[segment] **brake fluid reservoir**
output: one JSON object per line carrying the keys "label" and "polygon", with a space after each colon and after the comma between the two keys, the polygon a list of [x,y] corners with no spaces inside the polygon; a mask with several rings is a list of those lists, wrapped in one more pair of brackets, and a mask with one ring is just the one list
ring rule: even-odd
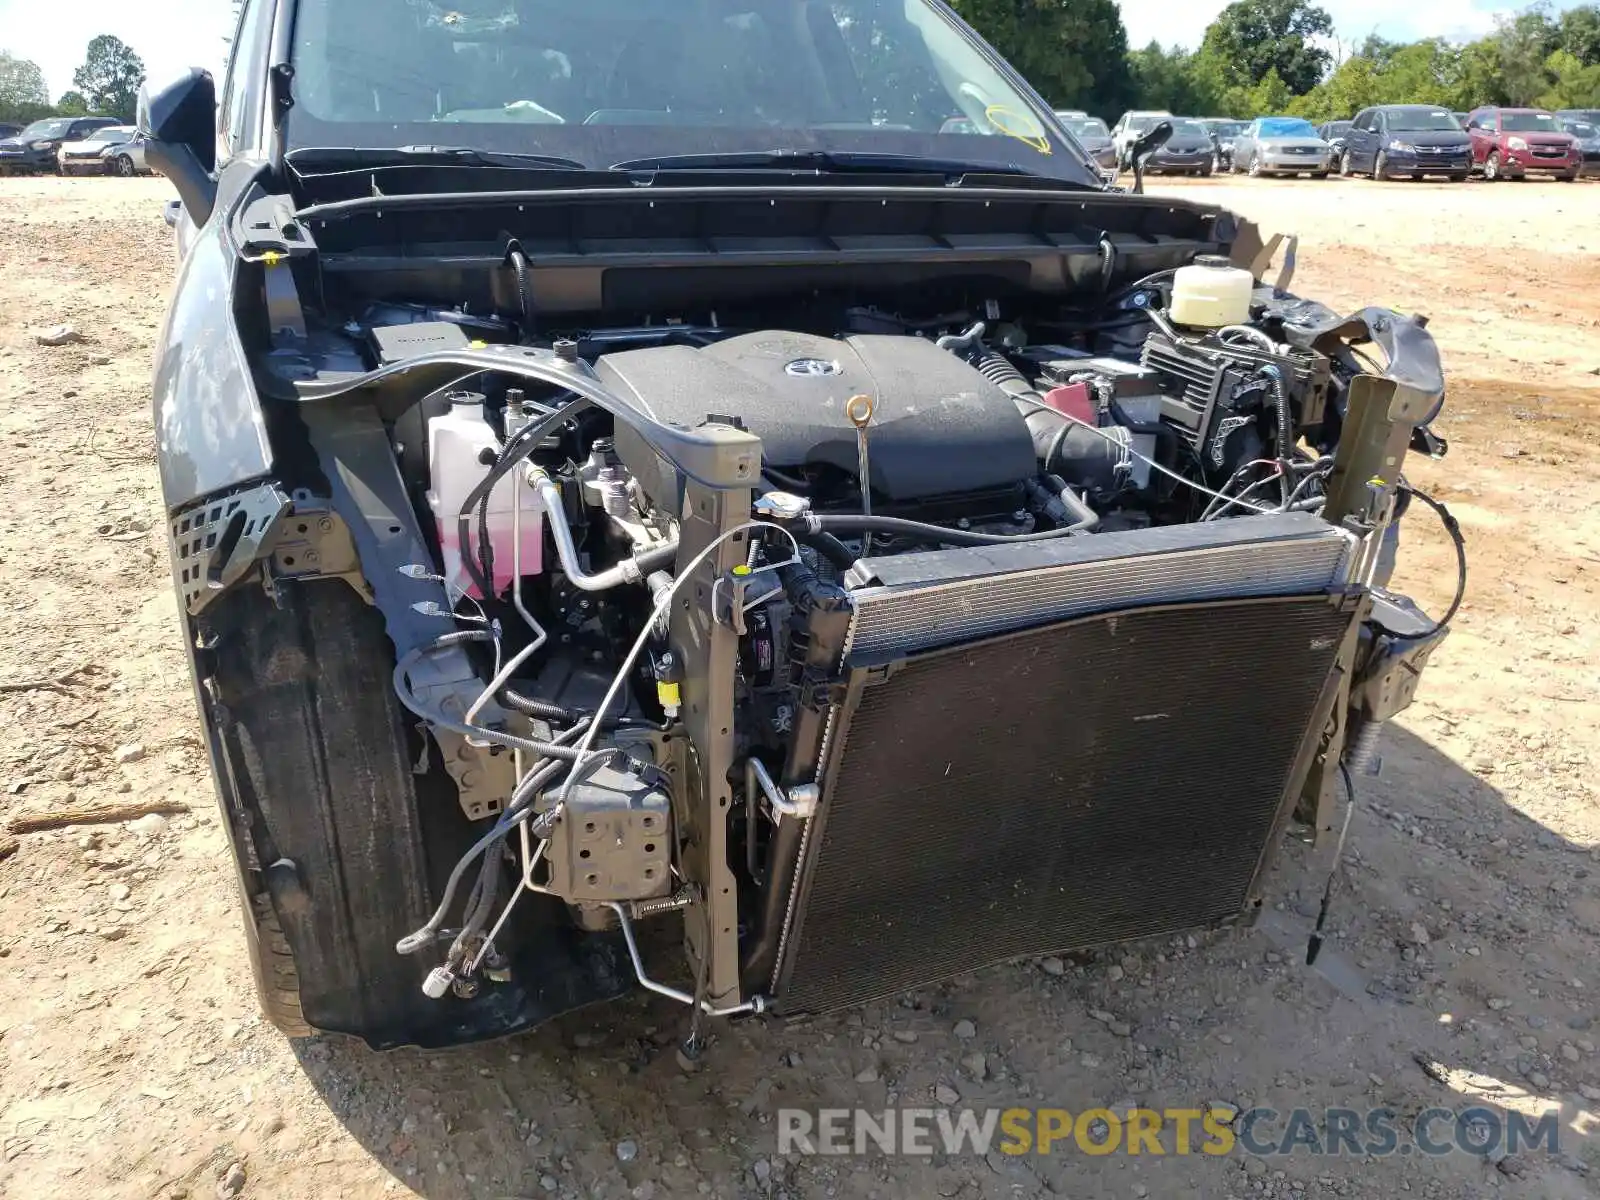
{"label": "brake fluid reservoir", "polygon": [[1175,272],[1169,314],[1171,320],[1177,324],[1194,327],[1215,328],[1247,322],[1254,281],[1249,271],[1231,266],[1227,258],[1204,254]]}
{"label": "brake fluid reservoir", "polygon": [[[435,518],[443,556],[443,575],[452,586],[473,595],[480,594],[462,564],[463,549],[459,534],[459,513],[474,488],[484,479],[500,453],[501,443],[484,413],[484,396],[474,392],[457,392],[450,395],[450,408],[428,421],[429,504]],[[513,503],[520,498],[520,569],[525,576],[539,573],[542,541],[542,513],[535,493],[517,483],[517,472],[512,471],[491,490],[485,519],[493,557],[493,589],[499,595],[510,585],[514,559],[514,534]],[[474,553],[480,536],[476,505],[469,522],[470,542],[466,552]]]}

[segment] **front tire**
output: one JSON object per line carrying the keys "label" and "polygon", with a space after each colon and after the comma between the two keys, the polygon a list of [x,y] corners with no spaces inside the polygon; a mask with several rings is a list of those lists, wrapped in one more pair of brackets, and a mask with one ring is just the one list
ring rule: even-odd
{"label": "front tire", "polygon": [[1485,161],[1483,171],[1485,180],[1489,182],[1497,182],[1504,179],[1501,156],[1497,150],[1489,154]]}
{"label": "front tire", "polygon": [[1579,169],[1575,169],[1558,177],[1564,182],[1575,182],[1579,177]]}
{"label": "front tire", "polygon": [[115,171],[118,176],[126,178],[133,177],[136,173],[133,161],[129,155],[118,155],[115,160]]}
{"label": "front tire", "polygon": [[1260,178],[1263,172],[1259,153],[1252,154],[1247,170],[1250,177],[1255,178]]}
{"label": "front tire", "polygon": [[1452,172],[1449,177],[1452,182],[1459,183],[1466,182],[1469,178],[1470,172]]}
{"label": "front tire", "polygon": [[1375,158],[1371,177],[1376,181],[1387,180],[1389,176],[1388,167],[1388,158],[1386,152],[1380,151]]}

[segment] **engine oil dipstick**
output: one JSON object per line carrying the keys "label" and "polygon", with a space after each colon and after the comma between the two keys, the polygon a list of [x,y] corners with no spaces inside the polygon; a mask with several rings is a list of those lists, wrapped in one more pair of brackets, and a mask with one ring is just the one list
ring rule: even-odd
{"label": "engine oil dipstick", "polygon": [[[869,439],[869,430],[875,407],[873,398],[864,393],[851,396],[845,406],[845,414],[856,430],[858,450],[858,470],[863,516],[871,516],[871,498]],[[865,558],[870,554],[871,534],[870,530],[863,533],[860,557]]]}

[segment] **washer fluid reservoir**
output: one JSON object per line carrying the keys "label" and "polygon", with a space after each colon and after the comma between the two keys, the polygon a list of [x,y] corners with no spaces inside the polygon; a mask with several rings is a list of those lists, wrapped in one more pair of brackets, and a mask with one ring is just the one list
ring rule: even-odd
{"label": "washer fluid reservoir", "polygon": [[1232,266],[1225,257],[1204,254],[1175,272],[1169,314],[1171,321],[1189,327],[1215,328],[1248,323],[1250,302],[1255,283],[1250,271]]}

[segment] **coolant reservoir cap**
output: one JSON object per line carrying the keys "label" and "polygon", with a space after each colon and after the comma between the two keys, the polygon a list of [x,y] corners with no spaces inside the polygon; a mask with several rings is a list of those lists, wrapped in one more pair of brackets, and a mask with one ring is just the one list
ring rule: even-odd
{"label": "coolant reservoir cap", "polygon": [[459,390],[448,393],[446,398],[453,406],[469,406],[482,407],[486,400],[484,393],[466,390]]}
{"label": "coolant reservoir cap", "polygon": [[1211,268],[1227,268],[1232,266],[1231,262],[1226,256],[1218,255],[1200,255],[1195,257],[1193,261],[1194,265]]}

